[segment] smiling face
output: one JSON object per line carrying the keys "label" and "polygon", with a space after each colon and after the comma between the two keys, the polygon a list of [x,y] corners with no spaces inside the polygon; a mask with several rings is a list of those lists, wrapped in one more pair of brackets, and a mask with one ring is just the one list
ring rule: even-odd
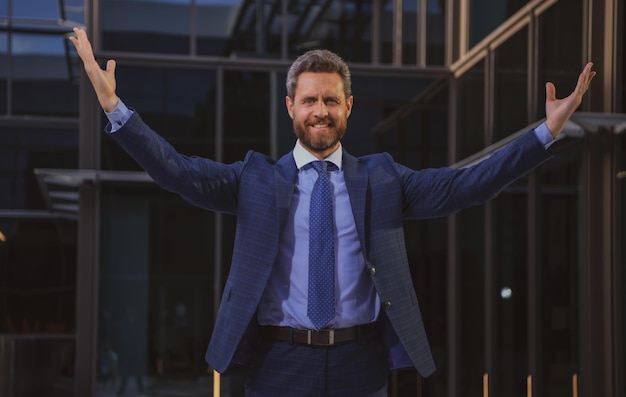
{"label": "smiling face", "polygon": [[346,98],[342,79],[338,73],[312,72],[303,72],[298,76],[296,88],[293,97],[287,96],[286,101],[287,110],[293,121],[294,131],[296,135],[300,140],[303,147],[310,152],[320,160],[325,158],[337,149],[347,127],[347,120],[351,112],[353,97]]}

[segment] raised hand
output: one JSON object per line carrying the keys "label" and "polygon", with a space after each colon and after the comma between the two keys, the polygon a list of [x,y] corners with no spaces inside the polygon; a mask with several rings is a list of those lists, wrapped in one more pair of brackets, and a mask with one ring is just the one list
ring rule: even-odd
{"label": "raised hand", "polygon": [[69,38],[75,47],[79,56],[83,63],[84,68],[97,96],[100,104],[105,111],[110,112],[117,106],[119,98],[116,94],[115,68],[116,64],[114,60],[108,60],[104,71],[97,62],[94,56],[92,47],[85,30],[75,27],[74,31],[76,35]]}
{"label": "raised hand", "polygon": [[574,91],[568,96],[562,99],[556,99],[556,90],[554,84],[550,82],[546,83],[546,125],[555,139],[558,136],[571,116],[581,103],[584,95],[588,89],[591,82],[597,72],[591,70],[593,64],[589,61],[580,74]]}

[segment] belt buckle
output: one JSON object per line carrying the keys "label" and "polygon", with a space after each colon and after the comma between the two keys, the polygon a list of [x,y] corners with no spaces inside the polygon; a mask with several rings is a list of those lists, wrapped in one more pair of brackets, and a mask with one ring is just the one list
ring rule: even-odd
{"label": "belt buckle", "polygon": [[328,330],[319,331],[315,330],[308,330],[307,335],[307,344],[310,345],[314,344],[313,341],[313,335],[314,333],[319,336],[323,335],[327,335],[327,340],[322,340],[325,338],[319,338],[315,341],[315,345],[322,346],[331,346],[335,344],[335,329],[330,329]]}

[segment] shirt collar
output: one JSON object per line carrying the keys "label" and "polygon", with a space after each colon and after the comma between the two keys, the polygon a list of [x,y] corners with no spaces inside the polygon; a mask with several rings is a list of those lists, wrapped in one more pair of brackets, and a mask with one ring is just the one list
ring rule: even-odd
{"label": "shirt collar", "polygon": [[[302,145],[299,139],[298,139],[293,150],[293,155],[296,165],[299,170],[306,165],[314,161],[318,161],[318,159],[305,149]],[[331,155],[324,159],[325,161],[329,161],[335,165],[340,170],[342,170],[342,158],[343,152],[341,142],[338,149],[331,154]]]}

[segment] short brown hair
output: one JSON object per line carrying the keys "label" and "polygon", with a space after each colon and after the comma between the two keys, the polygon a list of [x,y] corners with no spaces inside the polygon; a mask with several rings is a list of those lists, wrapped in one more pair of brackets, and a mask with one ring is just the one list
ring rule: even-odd
{"label": "short brown hair", "polygon": [[293,100],[297,84],[297,79],[300,74],[305,72],[324,73],[338,73],[343,80],[344,92],[346,98],[351,97],[351,76],[349,68],[343,59],[336,54],[330,51],[321,49],[310,50],[299,56],[293,63],[289,69],[287,76],[286,83],[287,95]]}

